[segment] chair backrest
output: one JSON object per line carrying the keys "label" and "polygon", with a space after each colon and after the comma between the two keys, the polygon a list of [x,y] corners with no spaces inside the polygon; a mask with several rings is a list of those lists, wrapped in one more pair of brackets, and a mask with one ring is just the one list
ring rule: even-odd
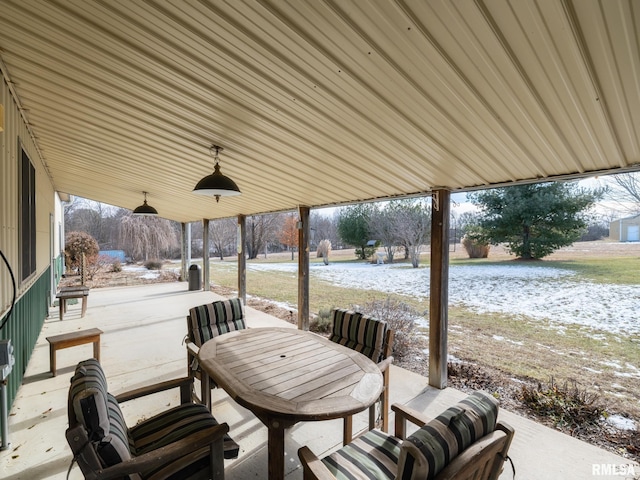
{"label": "chair backrest", "polygon": [[333,323],[332,330],[330,337],[331,341],[344,345],[365,355],[377,363],[384,359],[388,349],[384,347],[387,336],[387,323],[383,321],[350,310],[342,309],[333,309],[331,313]]}
{"label": "chair backrest", "polygon": [[216,301],[211,303],[198,306],[191,308],[187,317],[188,331],[189,340],[200,347],[207,341],[219,335],[237,330],[245,329],[246,327],[244,308],[242,301],[237,297],[232,299]]}
{"label": "chair backrest", "polygon": [[498,401],[490,395],[478,390],[454,406],[450,407],[406,439],[402,444],[398,464],[398,474],[396,478],[429,480],[434,478],[461,453],[477,441],[490,434],[496,429],[498,410]]}
{"label": "chair backrest", "polygon": [[[132,458],[130,447],[131,443],[129,431],[117,401],[108,391],[106,378],[99,362],[95,359],[90,359],[79,363],[71,380],[68,399],[68,417],[70,430],[81,425],[86,435],[89,443],[82,448],[92,448],[95,454],[78,456],[78,462],[81,469],[85,474],[103,466],[112,466],[123,461]],[[96,456],[100,463],[95,464]]]}

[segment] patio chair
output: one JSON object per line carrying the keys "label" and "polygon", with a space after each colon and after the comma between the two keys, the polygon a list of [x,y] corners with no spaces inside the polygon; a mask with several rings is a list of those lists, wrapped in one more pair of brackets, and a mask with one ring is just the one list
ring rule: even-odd
{"label": "patio chair", "polygon": [[199,367],[197,359],[199,348],[207,341],[217,336],[233,331],[245,329],[246,327],[244,306],[239,298],[216,301],[191,308],[187,317],[187,332],[186,341],[189,376],[199,379],[201,384],[201,393],[199,398],[194,394],[195,400],[211,408],[211,388],[215,388],[208,376]]}
{"label": "patio chair", "polygon": [[[191,403],[191,388],[192,379],[188,377],[164,382],[114,396],[108,392],[106,377],[100,364],[96,359],[88,359],[78,364],[71,382],[68,399],[68,413],[69,427],[66,432],[66,438],[85,479],[99,480],[104,479],[220,479],[224,478],[224,458],[237,458],[238,446],[228,435],[228,424],[219,424],[204,405]],[[173,388],[180,388],[181,404],[142,421],[129,429],[120,408],[120,403]]]}
{"label": "patio chair", "polygon": [[[483,392],[475,392],[456,405],[447,409],[433,420],[427,419],[420,413],[407,407],[395,404],[391,407],[395,414],[395,437],[376,429],[369,431],[339,450],[320,460],[305,446],[299,449],[298,454],[303,466],[304,480],[343,478],[374,478],[378,480],[472,480],[496,480],[501,474],[514,433],[513,429],[503,422],[497,422],[498,403],[493,397]],[[418,425],[419,429],[405,440],[406,420]]]}
{"label": "patio chair", "polygon": [[[376,403],[369,408],[369,430],[378,427],[384,432],[388,432],[389,402],[389,367],[393,361],[392,352],[394,336],[393,330],[389,329],[386,322],[359,313],[344,309],[333,309],[331,313],[332,321],[332,331],[329,337],[331,341],[344,345],[361,353],[376,362],[383,376],[383,390],[378,402],[380,415],[376,415]],[[353,436],[353,426],[352,415],[344,419],[343,445],[350,443]]]}

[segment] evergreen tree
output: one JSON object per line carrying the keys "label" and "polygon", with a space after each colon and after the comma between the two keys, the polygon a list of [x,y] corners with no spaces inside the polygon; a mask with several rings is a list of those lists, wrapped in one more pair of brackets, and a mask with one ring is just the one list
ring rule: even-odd
{"label": "evergreen tree", "polygon": [[371,204],[364,204],[364,203],[346,207],[340,211],[338,222],[338,233],[343,242],[349,245],[356,247],[356,255],[361,259],[365,259],[373,254],[374,249],[367,248],[367,244],[370,239],[369,220],[375,207]]}
{"label": "evergreen tree", "polygon": [[589,190],[577,187],[575,183],[552,182],[499,188],[469,194],[470,199],[481,211],[480,226],[487,241],[494,244],[505,243],[511,253],[522,259],[541,259],[561,247],[570,245],[579,239],[587,225],[586,211],[604,194],[602,190]]}

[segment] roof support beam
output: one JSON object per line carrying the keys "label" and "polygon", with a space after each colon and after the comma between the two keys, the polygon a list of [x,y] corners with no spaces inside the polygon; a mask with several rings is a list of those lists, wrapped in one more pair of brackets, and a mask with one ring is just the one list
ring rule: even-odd
{"label": "roof support beam", "polygon": [[310,227],[309,223],[310,209],[308,206],[299,206],[298,241],[298,249],[299,253],[298,258],[298,328],[302,330],[309,330],[309,247]]}
{"label": "roof support beam", "polygon": [[430,306],[429,329],[429,385],[439,389],[445,388],[447,383],[447,340],[448,318],[448,287],[449,255],[449,226],[450,204],[450,191],[446,189],[433,190],[432,197],[431,252],[430,265]]}
{"label": "roof support beam", "polygon": [[210,268],[209,247],[210,241],[209,226],[210,220],[205,218],[203,221],[203,287],[203,291],[210,291]]}
{"label": "roof support beam", "polygon": [[246,257],[244,250],[246,243],[246,215],[238,215],[237,249],[238,259],[237,265],[238,275],[238,297],[245,306],[246,304]]}
{"label": "roof support beam", "polygon": [[188,281],[188,271],[190,260],[190,223],[181,222],[181,272],[180,277],[181,281]]}

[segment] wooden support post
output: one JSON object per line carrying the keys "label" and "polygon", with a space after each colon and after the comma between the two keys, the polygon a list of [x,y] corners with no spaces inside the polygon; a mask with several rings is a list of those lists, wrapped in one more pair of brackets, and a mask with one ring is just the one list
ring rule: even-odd
{"label": "wooden support post", "polygon": [[210,241],[209,240],[210,236],[209,231],[209,219],[203,219],[203,282],[203,291],[210,291],[210,268],[209,245]]}
{"label": "wooden support post", "polygon": [[237,267],[238,269],[238,297],[245,306],[246,304],[246,256],[244,252],[246,244],[246,215],[238,215],[237,249],[238,257]]}
{"label": "wooden support post", "polygon": [[190,239],[187,233],[188,224],[183,222],[181,224],[181,266],[180,281],[188,281],[188,276],[189,260],[187,256],[187,251]]}
{"label": "wooden support post", "polygon": [[306,206],[300,206],[299,208],[298,245],[299,254],[298,259],[298,329],[309,331],[309,241],[310,227],[309,222],[310,208]]}
{"label": "wooden support post", "polygon": [[447,383],[447,340],[448,318],[448,280],[449,258],[449,232],[450,190],[440,189],[432,192],[431,254],[430,263],[430,308],[429,331],[429,385],[441,389],[445,388]]}

